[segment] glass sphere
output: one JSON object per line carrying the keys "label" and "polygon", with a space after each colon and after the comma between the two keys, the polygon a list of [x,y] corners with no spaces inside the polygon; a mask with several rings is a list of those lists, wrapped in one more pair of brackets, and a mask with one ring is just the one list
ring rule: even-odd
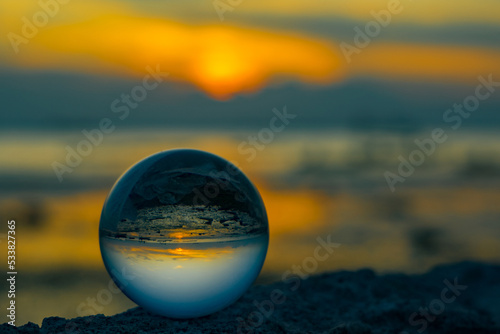
{"label": "glass sphere", "polygon": [[113,187],[105,202],[100,220],[99,235],[102,258],[108,272],[118,287],[134,302],[152,312],[174,318],[191,318],[207,315],[222,309],[233,303],[248,289],[260,272],[267,252],[269,237],[267,216],[263,202],[257,190],[244,174],[231,163],[215,155],[202,151],[186,149],[178,149],[157,153],[137,163],[122,175]]}

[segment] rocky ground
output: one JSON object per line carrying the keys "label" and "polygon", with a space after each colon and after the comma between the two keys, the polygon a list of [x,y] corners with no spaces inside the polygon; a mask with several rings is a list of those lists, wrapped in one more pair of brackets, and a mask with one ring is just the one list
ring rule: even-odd
{"label": "rocky ground", "polygon": [[372,270],[346,271],[327,273],[302,279],[292,278],[269,285],[254,286],[235,304],[222,311],[207,317],[189,320],[175,320],[153,315],[140,308],[135,308],[123,313],[108,317],[101,315],[71,319],[52,317],[44,319],[41,327],[32,323],[16,328],[5,324],[0,327],[0,333],[294,333],[451,333],[500,333],[500,266],[468,262],[437,267],[426,274],[412,276],[400,274],[377,275]]}

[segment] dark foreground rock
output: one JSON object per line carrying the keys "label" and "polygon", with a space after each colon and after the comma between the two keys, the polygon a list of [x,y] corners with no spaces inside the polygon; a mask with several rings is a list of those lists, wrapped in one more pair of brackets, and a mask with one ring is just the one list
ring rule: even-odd
{"label": "dark foreground rock", "polygon": [[5,324],[0,327],[0,333],[168,333],[424,333],[500,333],[500,266],[467,262],[458,264],[440,266],[423,275],[410,276],[402,274],[376,275],[372,270],[362,270],[354,272],[337,272],[318,275],[304,280],[292,278],[270,285],[252,287],[238,302],[224,310],[210,316],[189,320],[175,320],[153,315],[140,308],[135,308],[118,315],[107,317],[101,315],[71,319],[52,317],[44,319],[41,328],[32,323],[16,328]]}

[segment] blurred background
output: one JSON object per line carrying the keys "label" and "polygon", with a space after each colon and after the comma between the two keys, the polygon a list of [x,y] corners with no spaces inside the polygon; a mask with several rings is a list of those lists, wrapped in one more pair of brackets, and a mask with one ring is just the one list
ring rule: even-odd
{"label": "blurred background", "polygon": [[[285,271],[313,255],[318,236],[342,244],[315,272],[369,267],[379,272],[423,273],[435,264],[466,260],[500,262],[500,115],[500,87],[490,89],[491,93],[469,116],[446,122],[445,112],[476,92],[480,76],[500,82],[500,2],[493,0],[392,1],[252,0],[139,1],[118,0],[56,1],[1,0],[0,7],[0,175],[1,259],[5,264],[7,219],[17,220],[17,324],[39,323],[47,316],[73,317],[89,314],[115,314],[135,305],[118,293],[103,304],[100,291],[107,288],[110,280],[101,261],[98,239],[98,224],[103,202],[115,180],[132,164],[158,151],[179,147],[203,149],[235,162],[259,188],[269,213],[271,239],[268,255],[258,283],[279,280]],[[413,141],[428,139],[435,128],[442,128],[448,137],[413,173],[391,191],[386,179],[386,171],[397,174],[401,156],[406,160],[417,147]],[[103,119],[108,119],[113,129],[96,145],[84,147],[85,133],[99,128]],[[284,107],[292,116],[282,131],[269,133],[270,123],[277,110],[283,114]],[[87,155],[71,160],[74,166],[67,166],[68,151],[79,149]],[[150,71],[160,73],[156,86]]]}

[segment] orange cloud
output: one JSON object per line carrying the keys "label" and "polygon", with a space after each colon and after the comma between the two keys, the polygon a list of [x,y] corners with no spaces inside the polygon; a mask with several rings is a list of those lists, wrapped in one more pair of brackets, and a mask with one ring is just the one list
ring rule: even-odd
{"label": "orange cloud", "polygon": [[478,76],[492,74],[496,77],[500,77],[500,52],[489,49],[429,45],[407,44],[372,44],[358,55],[354,55],[349,69],[350,75],[367,76],[380,76],[388,78],[423,80],[458,81],[468,83],[476,81]]}
{"label": "orange cloud", "polygon": [[[148,6],[110,0],[100,3],[90,0],[61,7],[61,11],[26,44],[19,45],[20,52],[15,55],[7,39],[0,40],[0,57],[5,59],[7,64],[27,68],[78,71],[84,73],[144,76],[146,67],[160,65],[161,71],[170,73],[168,80],[188,83],[218,99],[225,100],[239,93],[253,92],[273,83],[291,80],[309,84],[330,84],[346,76],[372,76],[405,80],[474,81],[477,76],[491,73],[500,76],[500,52],[494,49],[420,44],[381,43],[375,40],[360,54],[354,54],[352,63],[347,64],[334,42],[311,36],[288,32],[247,28],[219,23],[193,23],[203,17],[203,22],[218,20],[216,14],[209,5],[209,13],[202,14],[206,9],[196,8],[196,14],[189,18],[189,23],[181,23],[180,14],[193,5],[156,3]],[[301,0],[276,0],[270,1],[258,0],[242,4],[230,15],[261,14],[292,18],[298,15],[333,17],[344,16],[362,20],[371,19],[370,9],[377,10],[387,7],[387,0],[364,0],[340,5],[335,2],[305,2]],[[438,4],[430,0],[423,0],[416,3],[404,3],[405,11],[398,15],[398,20],[425,23],[436,23],[463,18],[465,14],[486,20],[495,13],[494,0],[485,0],[479,4],[466,0],[456,0],[462,6],[455,6],[448,0]],[[27,0],[18,0],[0,5],[0,28],[20,34],[22,16],[30,17],[40,8],[38,4]],[[175,14],[178,21],[161,17]],[[152,10],[156,16],[150,17]]]}
{"label": "orange cloud", "polygon": [[342,76],[341,61],[337,51],[330,42],[299,35],[238,27],[220,24],[200,25],[183,24],[163,19],[143,18],[122,15],[112,16],[107,15],[83,22],[49,28],[40,31],[39,35],[23,48],[30,49],[21,53],[12,60],[23,66],[38,68],[50,68],[97,72],[131,73],[142,76],[147,66],[154,67],[159,64],[162,72],[169,72],[169,79],[191,83],[218,99],[226,99],[237,93],[255,91],[272,82],[284,79],[316,84],[330,83]]}

